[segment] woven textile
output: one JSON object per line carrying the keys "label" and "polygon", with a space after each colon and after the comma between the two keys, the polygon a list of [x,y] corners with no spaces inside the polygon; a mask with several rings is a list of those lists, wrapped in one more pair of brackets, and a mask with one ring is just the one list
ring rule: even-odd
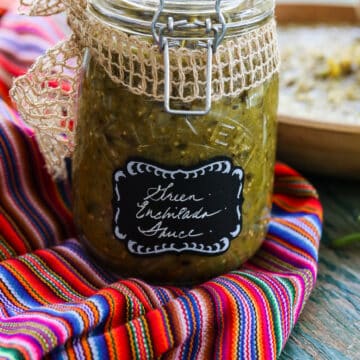
{"label": "woven textile", "polygon": [[265,243],[255,257],[240,269],[191,289],[152,286],[136,279],[119,280],[95,265],[78,242],[71,238],[74,234],[69,207],[68,184],[55,185],[44,169],[44,163],[30,130],[24,126],[11,109],[2,104],[0,128],[0,256],[2,261],[0,267],[0,357],[34,359],[49,354],[52,358],[139,359],[152,359],[164,354],[164,359],[274,359],[279,355],[313,287],[316,276],[316,261],[321,228],[321,208],[314,189],[295,172],[284,165],[277,164],[273,216]]}
{"label": "woven textile", "polygon": [[[258,254],[240,269],[193,288],[159,287],[150,285],[136,279],[119,279],[96,265],[76,239],[70,208],[70,183],[54,183],[48,174],[31,129],[26,126],[11,108],[1,101],[0,110],[0,359],[39,359],[45,356],[56,359],[151,359],[161,357],[165,359],[275,359],[280,353],[314,285],[317,269],[317,255],[321,229],[322,210],[314,188],[296,172],[281,163],[276,166],[276,178],[272,217],[267,238]],[[22,48],[7,58],[14,60],[15,55],[24,53]],[[47,26],[41,33],[51,33]]]}

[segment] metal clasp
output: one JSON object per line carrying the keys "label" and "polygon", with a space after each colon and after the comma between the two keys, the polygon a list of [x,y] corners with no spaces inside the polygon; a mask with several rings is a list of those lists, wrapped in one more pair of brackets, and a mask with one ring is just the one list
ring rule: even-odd
{"label": "metal clasp", "polygon": [[[169,17],[166,26],[165,24],[159,25],[158,21],[164,8],[165,0],[160,0],[160,6],[153,19],[152,26],[152,34],[155,41],[159,46],[160,51],[164,53],[164,106],[166,111],[171,114],[195,116],[196,115],[205,115],[211,110],[212,84],[212,55],[216,52],[217,48],[225,36],[227,25],[220,6],[222,0],[216,0],[215,7],[219,23],[213,25],[210,17],[203,22],[197,21],[190,23],[186,20],[174,21],[173,17]],[[186,38],[176,39],[169,39],[169,37],[164,35],[165,30],[172,35],[175,29],[183,30],[190,29],[196,29],[199,28],[204,28],[206,34],[213,32],[214,37],[205,41],[199,40],[197,46],[206,48],[207,54],[206,77],[206,97],[204,110],[180,110],[172,109],[170,103],[171,82],[170,75],[170,58],[169,51],[170,47],[180,46],[182,40],[186,40]]]}

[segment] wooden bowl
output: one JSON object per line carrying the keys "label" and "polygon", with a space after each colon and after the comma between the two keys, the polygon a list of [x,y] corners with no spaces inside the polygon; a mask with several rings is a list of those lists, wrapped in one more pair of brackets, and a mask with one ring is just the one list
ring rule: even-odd
{"label": "wooden bowl", "polygon": [[[300,170],[345,178],[360,179],[360,125],[347,125],[324,122],[308,119],[297,118],[288,114],[278,114],[278,158]],[[305,24],[310,23],[347,23],[351,24],[358,23],[360,18],[358,11],[354,6],[345,5],[279,4],[276,9],[278,24],[293,23]]]}
{"label": "wooden bowl", "polygon": [[279,115],[278,134],[278,157],[297,168],[305,171],[342,177],[355,178],[360,179],[360,126],[355,126],[336,124],[332,124],[314,121],[304,120],[287,116]]}

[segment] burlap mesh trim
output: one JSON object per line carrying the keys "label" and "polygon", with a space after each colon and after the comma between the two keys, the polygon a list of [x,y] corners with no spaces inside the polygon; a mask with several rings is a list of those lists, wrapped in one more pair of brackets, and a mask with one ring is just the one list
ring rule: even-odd
{"label": "burlap mesh trim", "polygon": [[64,158],[70,156],[74,149],[74,133],[76,110],[76,104],[82,60],[82,51],[78,48],[78,43],[73,36],[70,40],[64,41],[47,52],[44,56],[39,58],[26,75],[17,79],[11,91],[11,96],[17,104],[18,109],[22,116],[35,130],[38,143],[45,158],[48,170],[55,177],[66,177]]}
{"label": "burlap mesh trim", "polygon": [[19,9],[20,13],[27,15],[34,16],[46,16],[53,15],[58,13],[63,12],[71,6],[75,8],[75,7],[83,9],[87,6],[87,0],[20,0],[20,4]]}
{"label": "burlap mesh trim", "polygon": [[[11,93],[23,118],[36,129],[39,143],[44,154],[49,171],[56,176],[63,176],[65,172],[64,157],[71,155],[74,148],[75,106],[81,68],[83,48],[88,48],[92,55],[110,77],[114,83],[121,84],[135,94],[146,96],[159,101],[163,101],[164,75],[163,56],[156,45],[151,41],[128,35],[103,23],[87,9],[87,0],[21,0],[22,10],[31,15],[48,15],[67,10],[69,24],[74,33],[71,39],[58,45],[37,61],[28,74],[16,80]],[[212,99],[217,100],[226,96],[236,96],[243,92],[259,85],[274,75],[279,69],[279,55],[275,21],[272,20],[261,26],[240,36],[223,41],[213,57]],[[172,87],[171,98],[183,102],[189,102],[205,98],[206,68],[206,49],[171,48],[170,53],[171,62],[170,73]]]}
{"label": "burlap mesh trim", "polygon": [[19,8],[21,13],[28,15],[37,16],[35,15],[41,16],[45,16],[54,14],[62,12],[66,10],[66,5],[64,1],[60,0],[40,0],[36,2],[32,0],[20,0],[21,7]]}
{"label": "burlap mesh trim", "polygon": [[[69,14],[69,24],[83,46],[89,48],[92,54],[101,65],[113,81],[126,87],[135,94],[147,96],[159,101],[163,101],[164,73],[163,56],[160,52],[158,46],[148,41],[131,36],[105,25],[89,12],[80,12],[71,8]],[[266,24],[241,36],[226,41],[218,47],[213,60],[212,100],[216,100],[225,96],[235,96],[246,90],[257,86],[269,78],[278,70],[279,62],[278,46],[276,35],[276,26],[273,20]],[[170,75],[172,82],[171,99],[186,102],[205,98],[206,68],[206,49],[191,50],[187,48],[171,48],[170,53],[171,62]]]}

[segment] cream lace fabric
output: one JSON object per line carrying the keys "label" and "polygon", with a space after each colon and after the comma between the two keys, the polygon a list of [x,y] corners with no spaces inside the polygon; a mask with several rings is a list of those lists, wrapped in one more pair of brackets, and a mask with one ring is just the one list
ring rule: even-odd
{"label": "cream lace fabric", "polygon": [[[37,138],[50,172],[57,177],[65,176],[64,157],[71,156],[74,149],[74,129],[76,129],[76,102],[81,72],[84,49],[89,49],[90,53],[102,67],[114,83],[124,86],[132,93],[148,97],[163,102],[164,84],[164,61],[157,45],[150,41],[134,36],[130,36],[100,21],[87,6],[87,0],[21,0],[21,10],[28,15],[49,15],[66,11],[69,24],[73,31],[72,37],[51,49],[37,61],[26,75],[17,79],[11,92],[24,119],[37,130]],[[279,70],[279,56],[275,21],[270,21],[254,30],[222,42],[213,57],[212,76],[212,99],[217,100],[223,97],[239,95],[243,91],[256,87],[274,75]],[[205,98],[206,68],[206,49],[180,48],[170,48],[170,59],[171,99],[187,102]]]}

